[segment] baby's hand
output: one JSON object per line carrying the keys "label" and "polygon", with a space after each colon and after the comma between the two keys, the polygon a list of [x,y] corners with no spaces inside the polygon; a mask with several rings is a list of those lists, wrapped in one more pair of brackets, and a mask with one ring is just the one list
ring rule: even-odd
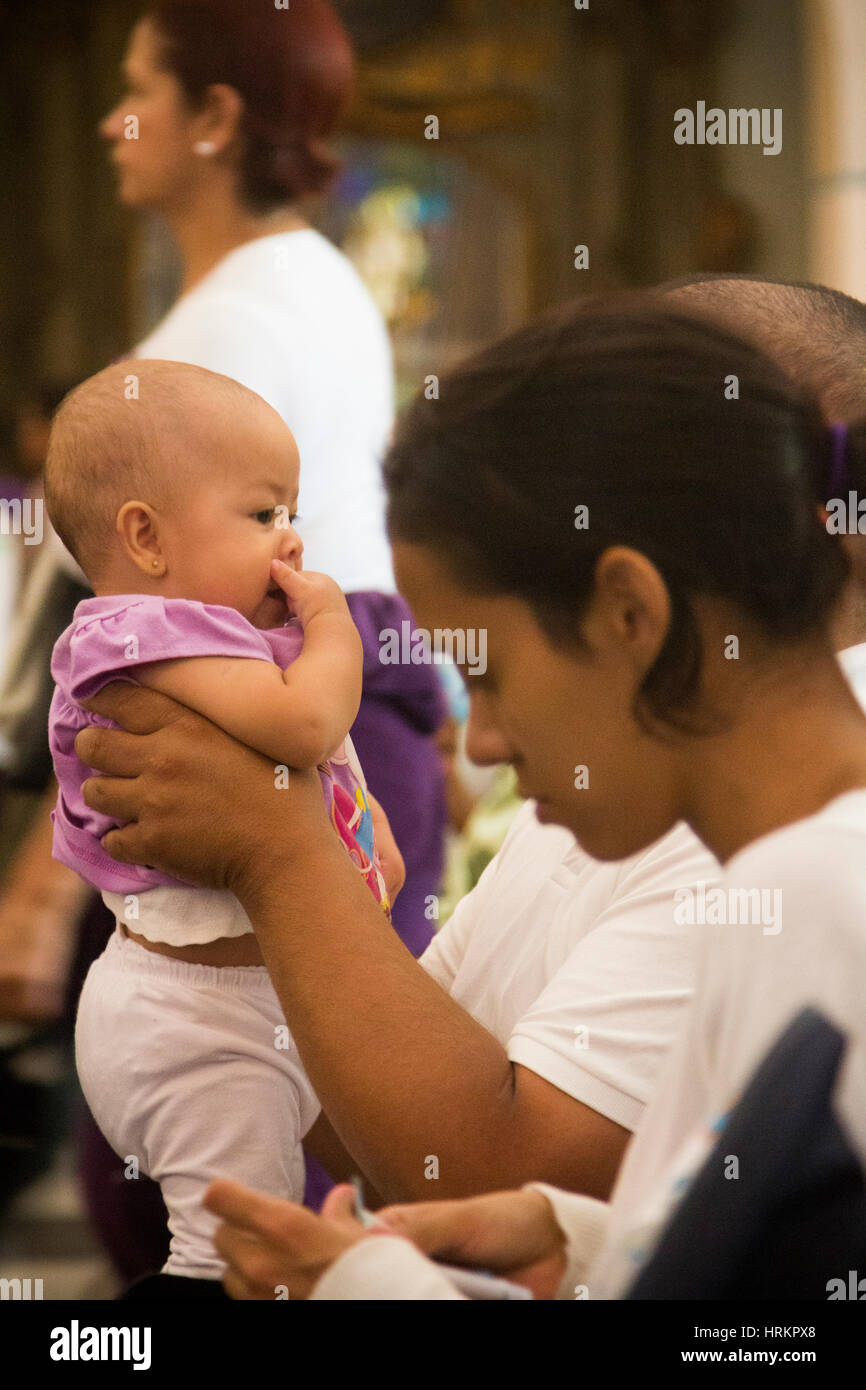
{"label": "baby's hand", "polygon": [[338,584],[328,575],[305,571],[296,571],[282,561],[274,559],[271,566],[271,576],[280,586],[286,595],[288,607],[293,616],[297,617],[305,630],[310,622],[323,614],[330,613],[351,617],[344,595]]}

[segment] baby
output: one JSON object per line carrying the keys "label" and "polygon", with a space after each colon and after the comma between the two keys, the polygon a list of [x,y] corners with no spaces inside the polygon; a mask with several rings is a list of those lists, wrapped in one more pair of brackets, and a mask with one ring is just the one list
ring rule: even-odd
{"label": "baby", "polygon": [[73,739],[87,723],[113,725],[81,708],[102,686],[118,678],[159,690],[195,710],[274,762],[275,786],[287,785],[291,768],[318,768],[334,827],[386,913],[387,893],[374,848],[372,814],[361,769],[347,735],[361,698],[362,646],[342,593],[333,579],[301,571],[302,543],[294,529],[300,457],[286,424],[260,397],[228,378],[191,366],[150,360],[124,362],[100,373],[67,396],[53,424],[45,471],[45,499],[52,525],[87,575],[96,596],[82,601],[54,650],[50,742],[59,786],[52,854],[96,887],[117,919],[116,931],[84,982],[76,1024],[76,1067],[91,1112],[132,1179],[144,1172],[159,1182],[169,1214],[171,1249],[164,1273],[219,1279],[224,1267],[211,1242],[217,1222],[200,1205],[208,1182],[221,1174],[294,1202],[304,1199],[302,1139],[320,1113],[245,913],[232,894],[196,888],[149,867],[119,864],[108,856],[99,840],[115,823],[85,806],[80,785],[92,773],[76,756]]}

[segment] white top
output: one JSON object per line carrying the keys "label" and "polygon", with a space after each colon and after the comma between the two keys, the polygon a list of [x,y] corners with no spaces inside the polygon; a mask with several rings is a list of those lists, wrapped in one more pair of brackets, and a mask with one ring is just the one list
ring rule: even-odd
{"label": "white top", "polygon": [[679,825],[653,847],[620,863],[602,864],[588,857],[565,828],[538,825],[531,802],[517,813],[501,850],[421,958],[422,966],[506,1048],[509,1059],[530,1069],[566,1093],[628,1129],[637,1125],[664,1057],[677,1034],[693,985],[693,929],[674,920],[671,900],[677,887],[717,879],[719,865],[686,826]]}
{"label": "white top", "polygon": [[[568,1267],[558,1297],[612,1298],[622,1293],[670,1215],[680,1178],[697,1170],[715,1139],[709,1125],[730,1109],[768,1049],[798,1011],[809,1004],[819,1007],[850,1039],[836,1098],[837,1113],[859,1152],[866,1158],[866,1029],[862,1001],[866,964],[866,789],[837,798],[815,815],[763,837],[731,858],[719,883],[725,890],[760,889],[781,893],[780,931],[766,914],[756,921],[712,925],[710,920],[692,927],[698,951],[696,990],[679,1035],[662,1069],[658,1086],[629,1147],[610,1204],[542,1186],[568,1239]],[[453,1298],[453,1288],[416,1250],[402,1248],[398,1258],[388,1252],[389,1236],[369,1240],[369,1254],[356,1247],[334,1264],[317,1286],[312,1296],[331,1299],[392,1297],[393,1279],[399,1279],[402,1298]],[[840,660],[860,702],[866,707],[866,643],[842,653]],[[535,929],[544,933],[544,919],[540,916]]]}
{"label": "white top", "polygon": [[591,1276],[591,1297],[614,1297],[628,1284],[670,1216],[675,1200],[674,1189],[699,1170],[719,1136],[710,1126],[729,1113],[771,1045],[802,1008],[813,1004],[850,1039],[834,1100],[835,1109],[853,1144],[866,1161],[866,1020],[862,1001],[866,976],[866,788],[836,798],[816,814],[753,842],[729,861],[722,882],[732,888],[771,886],[781,894],[782,928],[776,935],[755,924],[703,925],[699,985],[684,1031],[665,1065],[661,1087],[629,1149],[614,1193],[607,1245]]}
{"label": "white top", "polygon": [[[651,848],[617,864],[600,864],[581,850],[568,830],[538,824],[532,802],[517,814],[501,850],[421,958],[421,965],[470,1013],[504,1045],[511,1061],[522,1064],[576,1099],[630,1129],[638,1123],[665,1056],[679,1030],[693,988],[694,929],[675,920],[673,906],[676,889],[716,884],[720,866],[693,834],[681,824]],[[369,1238],[339,1259],[315,1286],[313,1299],[454,1299],[463,1297],[407,1242],[383,1235]],[[608,1204],[586,1200],[606,1217]]]}
{"label": "white top", "polygon": [[278,411],[295,435],[302,458],[298,530],[305,544],[304,567],[332,575],[346,592],[365,590],[394,591],[394,581],[385,529],[381,461],[393,422],[393,383],[391,350],[383,320],[362,280],[347,258],[316,230],[307,229],[257,238],[233,250],[176,304],[136,350],[135,356],[185,362],[231,376],[258,393]]}

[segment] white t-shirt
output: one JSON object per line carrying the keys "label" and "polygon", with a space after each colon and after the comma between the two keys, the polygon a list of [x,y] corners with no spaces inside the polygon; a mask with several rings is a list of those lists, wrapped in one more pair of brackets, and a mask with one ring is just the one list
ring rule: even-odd
{"label": "white t-shirt", "polygon": [[713,1128],[731,1111],[761,1060],[792,1018],[808,1004],[820,1009],[850,1040],[834,1099],[834,1109],[857,1150],[866,1162],[866,1020],[863,1003],[866,980],[866,790],[856,790],[833,800],[818,813],[757,840],[728,861],[722,885],[731,888],[770,886],[782,896],[781,932],[770,934],[758,923],[704,925],[698,986],[686,1025],[664,1068],[662,1084],[628,1150],[613,1197],[606,1247],[591,1274],[591,1297],[615,1297],[630,1281],[672,1213],[677,1192],[702,1165],[719,1135]]}
{"label": "white t-shirt", "polygon": [[[531,802],[520,809],[499,852],[419,961],[457,1002],[500,1041],[512,1062],[525,1066],[572,1097],[627,1128],[636,1128],[666,1055],[679,1032],[693,991],[695,929],[675,919],[674,896],[677,890],[717,884],[720,866],[690,830],[680,824],[649,849],[618,863],[602,864],[588,856],[565,828],[539,825]],[[393,1299],[461,1299],[451,1284],[407,1242],[390,1237],[371,1237],[334,1263],[310,1295],[314,1300]],[[603,1235],[609,1205],[586,1198],[596,1247]]]}
{"label": "white t-shirt", "polygon": [[350,260],[317,231],[306,229],[257,238],[233,250],[176,304],[136,350],[135,356],[191,363],[233,377],[263,397],[278,411],[295,435],[300,451],[301,471],[298,530],[305,545],[304,567],[331,574],[346,592],[365,590],[394,591],[394,581],[385,529],[381,461],[393,421],[393,380],[391,351],[383,319]]}
{"label": "white t-shirt", "polygon": [[678,1032],[693,987],[693,929],[675,922],[672,904],[675,889],[702,881],[715,882],[718,863],[683,824],[649,849],[617,864],[600,864],[583,852],[566,829],[538,824],[532,802],[520,809],[497,856],[421,958],[421,963],[449,994],[503,1044],[511,1061],[527,1067],[569,1095],[625,1127],[636,1127],[665,1055]]}

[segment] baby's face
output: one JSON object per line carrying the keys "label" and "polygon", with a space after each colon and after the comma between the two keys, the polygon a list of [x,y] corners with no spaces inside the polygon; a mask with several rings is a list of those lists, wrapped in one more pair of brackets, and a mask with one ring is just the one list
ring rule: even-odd
{"label": "baby's face", "polygon": [[234,608],[259,629],[280,626],[286,619],[286,599],[269,574],[272,560],[279,557],[296,570],[302,569],[303,544],[293,527],[298,505],[299,455],[293,435],[276,414],[263,408],[232,418],[215,447],[215,456],[202,462],[200,482],[191,487],[177,514],[161,518],[160,537],[167,569],[160,593],[167,597],[183,597],[206,603]]}

